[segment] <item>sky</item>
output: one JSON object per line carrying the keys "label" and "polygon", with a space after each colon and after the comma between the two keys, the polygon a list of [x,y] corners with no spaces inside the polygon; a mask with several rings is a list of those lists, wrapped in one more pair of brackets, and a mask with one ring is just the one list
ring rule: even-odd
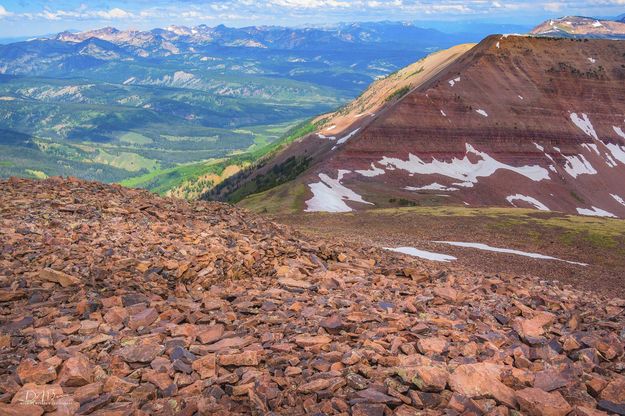
{"label": "sky", "polygon": [[164,0],[94,0],[90,1],[70,0],[0,0],[0,38],[33,36],[55,33],[65,30],[84,30],[108,26],[113,26],[122,29],[149,29],[174,24],[191,26],[201,24],[212,26],[223,24],[230,26],[265,25],[299,26],[309,24],[315,25],[343,22],[390,20],[413,21],[483,21],[513,24],[536,24],[548,18],[569,15],[579,15],[597,17],[610,17],[625,13],[625,0],[444,0],[440,1],[422,0],[266,0],[262,1],[246,0],[184,0],[180,1]]}

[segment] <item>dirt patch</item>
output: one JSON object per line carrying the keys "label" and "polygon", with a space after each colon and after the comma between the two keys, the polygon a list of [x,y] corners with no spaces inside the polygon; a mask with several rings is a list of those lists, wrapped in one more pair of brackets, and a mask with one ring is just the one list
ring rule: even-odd
{"label": "dirt patch", "polygon": [[[455,264],[483,272],[496,274],[502,272],[537,276],[546,280],[557,280],[573,286],[611,296],[625,296],[625,281],[621,278],[625,272],[625,221],[619,220],[581,217],[514,209],[407,208],[405,209],[380,210],[343,214],[329,214],[283,215],[274,218],[278,221],[291,225],[304,234],[344,240],[377,247],[392,247],[409,246],[457,257]],[[537,259],[516,255],[483,251],[473,248],[456,247],[434,241],[456,241],[488,244],[494,247],[512,249],[552,256],[564,260],[589,264],[584,266],[553,260]]]}

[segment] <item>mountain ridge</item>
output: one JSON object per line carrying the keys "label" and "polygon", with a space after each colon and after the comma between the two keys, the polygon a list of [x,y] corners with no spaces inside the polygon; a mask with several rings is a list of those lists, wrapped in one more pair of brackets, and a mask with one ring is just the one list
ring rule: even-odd
{"label": "mountain ridge", "polygon": [[[308,149],[326,149],[321,158],[294,183],[306,185],[299,195],[299,209],[322,210],[324,201],[330,204],[326,209],[346,211],[389,206],[391,200],[422,204],[454,204],[520,206],[591,215],[625,216],[623,197],[618,184],[625,172],[625,137],[621,136],[624,115],[617,110],[623,105],[620,93],[625,75],[618,63],[625,51],[621,42],[605,40],[582,41],[518,36],[493,35],[468,51],[452,64],[392,105],[357,132],[352,125],[335,137],[348,137],[343,144],[323,136],[310,136],[302,141],[300,155]],[[589,98],[599,93],[605,100],[591,105]],[[558,56],[549,56],[549,48],[559,48]],[[295,155],[299,152],[294,147],[286,154]],[[280,190],[267,192],[278,196]]]}
{"label": "mountain ridge", "polygon": [[597,19],[591,17],[577,16],[566,16],[555,19],[550,19],[536,26],[530,33],[538,36],[561,37],[586,38],[625,39],[625,21],[617,17],[615,20]]}

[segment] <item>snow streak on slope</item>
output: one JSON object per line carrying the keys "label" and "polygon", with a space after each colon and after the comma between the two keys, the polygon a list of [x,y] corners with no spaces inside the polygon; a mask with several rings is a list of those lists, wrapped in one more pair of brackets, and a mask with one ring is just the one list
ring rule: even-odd
{"label": "snow streak on slope", "polygon": [[574,178],[580,175],[585,174],[593,175],[598,173],[597,172],[587,159],[581,154],[576,156],[571,156],[561,155],[568,161],[564,166],[565,171]]}
{"label": "snow streak on slope", "polygon": [[602,209],[592,206],[591,209],[577,208],[577,212],[581,215],[591,216],[604,217],[609,217],[616,218],[616,215]]}
{"label": "snow streak on slope", "polygon": [[596,140],[598,140],[597,134],[588,117],[585,113],[582,113],[580,118],[576,113],[570,113],[570,117],[573,123],[586,134]]}
{"label": "snow streak on slope", "polygon": [[604,144],[608,149],[614,158],[624,164],[625,164],[625,146],[613,143],[605,143],[604,141]]}
{"label": "snow streak on slope", "polygon": [[373,177],[381,175],[385,173],[386,172],[382,169],[375,166],[374,163],[371,163],[371,169],[365,170],[355,170],[355,172],[363,176],[368,177]]}
{"label": "snow streak on slope", "polygon": [[350,173],[350,170],[339,170],[337,179],[333,179],[325,174],[319,174],[320,182],[309,184],[310,189],[314,196],[306,202],[307,207],[305,212],[348,212],[353,210],[344,201],[350,201],[373,205],[373,204],[362,199],[362,197],[340,183],[346,173]]}
{"label": "snow streak on slope", "polygon": [[622,205],[625,206],[625,200],[623,198],[616,194],[610,194],[612,197],[614,199]]}
{"label": "snow streak on slope", "polygon": [[360,129],[361,128],[358,128],[353,131],[340,139],[337,142],[337,144],[342,144],[346,142],[357,133]]}
{"label": "snow streak on slope", "polygon": [[413,247],[398,247],[396,248],[384,248],[387,250],[412,256],[434,261],[445,262],[449,262],[457,259],[456,257],[444,254],[438,253],[417,249]]}
{"label": "snow streak on slope", "polygon": [[[491,176],[499,169],[512,171],[535,181],[549,180],[549,172],[541,166],[536,165],[516,167],[499,162],[484,152],[476,151],[468,142],[466,145],[466,156],[462,159],[454,158],[450,161],[441,161],[434,159],[430,162],[426,162],[417,156],[409,154],[408,160],[403,160],[396,158],[384,157],[379,163],[385,166],[393,166],[399,169],[405,170],[413,174],[417,174],[428,175],[437,174],[462,181],[452,185],[467,187],[471,187],[478,182],[478,178]],[[469,160],[468,154],[474,154],[482,159],[475,162]]]}
{"label": "snow streak on slope", "polygon": [[473,248],[481,250],[501,253],[512,254],[527,257],[538,259],[563,261],[567,263],[584,266],[588,264],[577,262],[564,260],[554,257],[537,253],[528,252],[512,249],[493,247],[486,244],[478,243],[464,242],[442,241],[434,241],[437,243],[446,244],[458,247]]}
{"label": "snow streak on slope", "polygon": [[451,187],[447,187],[443,185],[439,184],[435,182],[429,185],[424,186],[420,187],[416,187],[408,186],[403,189],[405,189],[411,191],[429,190],[438,191],[456,191],[459,189],[457,188]]}
{"label": "snow streak on slope", "polygon": [[536,209],[544,211],[551,211],[548,207],[536,199],[532,197],[527,196],[520,194],[516,194],[507,197],[506,200],[515,207],[514,201],[524,201],[534,206]]}

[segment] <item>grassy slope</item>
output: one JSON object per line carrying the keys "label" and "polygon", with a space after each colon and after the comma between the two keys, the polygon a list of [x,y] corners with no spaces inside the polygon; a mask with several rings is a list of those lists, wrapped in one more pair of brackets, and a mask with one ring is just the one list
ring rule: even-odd
{"label": "grassy slope", "polygon": [[[279,139],[263,145],[266,140],[266,135],[259,135],[257,128],[250,132],[257,134],[255,142],[247,151],[232,155],[228,158],[174,167],[169,169],[154,171],[144,175],[128,179],[121,182],[123,186],[148,189],[159,194],[163,194],[181,187],[187,187],[191,190],[199,178],[211,174],[220,175],[229,167],[244,168],[256,162],[262,158],[269,157],[293,141],[312,131],[314,127],[308,122],[303,122],[290,129]],[[274,133],[282,132],[287,126],[283,125],[270,127],[267,130]],[[212,183],[213,187],[218,183]]]}
{"label": "grassy slope", "polygon": [[[571,215],[561,213],[511,208],[475,208],[460,206],[430,207],[412,207],[369,210],[339,214],[323,213],[302,213],[300,208],[288,206],[284,200],[273,199],[279,204],[268,205],[270,198],[260,201],[264,205],[254,206],[258,212],[267,207],[277,213],[271,217],[277,221],[291,225],[300,232],[329,239],[346,239],[366,246],[389,247],[408,246],[430,251],[452,255],[458,258],[456,264],[493,274],[502,273],[527,274],[539,276],[547,281],[555,279],[589,290],[596,290],[612,295],[625,296],[625,287],[621,278],[625,272],[625,220]],[[555,261],[540,260],[508,254],[494,253],[468,248],[453,247],[435,241],[461,241],[487,244],[494,247],[507,248],[549,255],[566,260],[587,263],[587,267]],[[254,196],[245,202],[255,203]]]}
{"label": "grassy slope", "polygon": [[60,79],[37,77],[0,77],[0,97],[9,98],[0,100],[0,115],[5,131],[22,132],[33,137],[33,145],[26,153],[19,146],[6,140],[7,134],[0,132],[0,144],[11,147],[0,156],[0,175],[33,176],[36,167],[38,175],[71,175],[108,182],[115,182],[135,176],[141,177],[128,180],[128,185],[150,187],[161,193],[195,177],[220,171],[214,160],[236,155],[262,151],[302,118],[336,107],[347,99],[344,91],[294,80],[247,75],[242,78],[233,75],[219,77],[219,88],[244,86],[260,96],[222,96],[209,91],[159,86],[138,86],[107,83],[100,80],[73,78]]}

